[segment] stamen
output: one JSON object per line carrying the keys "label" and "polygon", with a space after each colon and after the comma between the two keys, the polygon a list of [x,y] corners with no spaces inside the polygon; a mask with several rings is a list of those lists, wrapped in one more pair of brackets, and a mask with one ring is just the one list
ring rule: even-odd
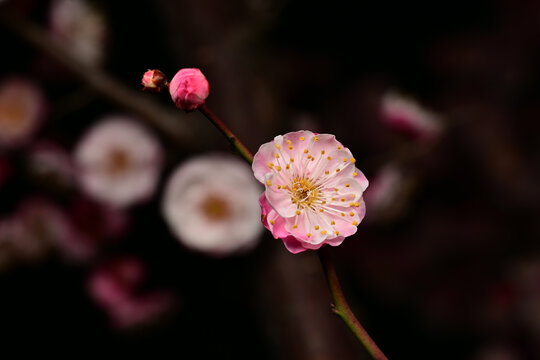
{"label": "stamen", "polygon": [[270,224],[274,225],[275,223],[275,221],[274,220],[270,220]]}
{"label": "stamen", "polygon": [[336,173],[340,172],[340,169],[338,167],[336,170]]}
{"label": "stamen", "polygon": [[321,150],[321,154],[324,155],[325,154],[325,150]]}
{"label": "stamen", "polygon": [[302,135],[300,138],[301,141],[304,141],[305,139]]}
{"label": "stamen", "polygon": [[358,203],[357,201],[355,204],[355,207],[359,207],[360,205],[359,201]]}
{"label": "stamen", "polygon": [[329,174],[329,170],[326,170],[325,173],[327,176]]}
{"label": "stamen", "polygon": [[272,185],[271,181],[270,180],[266,180],[266,182],[267,186],[271,187]]}
{"label": "stamen", "polygon": [[352,224],[352,225],[357,226],[358,224],[358,222],[357,221],[353,221]]}
{"label": "stamen", "polygon": [[328,232],[326,230],[322,230],[321,233],[323,235],[324,235]]}
{"label": "stamen", "polygon": [[329,156],[326,158],[330,161],[332,159],[331,156]]}
{"label": "stamen", "polygon": [[317,141],[320,139],[318,137],[314,137],[314,141],[318,142]]}
{"label": "stamen", "polygon": [[337,148],[339,150],[343,149],[341,148],[343,147],[338,145]]}
{"label": "stamen", "polygon": [[347,158],[343,158],[343,162],[347,162],[349,160]]}
{"label": "stamen", "polygon": [[270,163],[269,161],[268,166],[271,170],[272,169],[274,165],[271,161]]}
{"label": "stamen", "polygon": [[319,230],[319,226],[317,224],[314,228],[315,230]]}
{"label": "stamen", "polygon": [[339,235],[339,231],[335,231],[335,234],[338,235]]}
{"label": "stamen", "polygon": [[357,172],[353,172],[353,176],[355,177],[359,174]]}
{"label": "stamen", "polygon": [[275,168],[277,171],[281,171],[281,167],[280,166],[276,166]]}
{"label": "stamen", "polygon": [[311,233],[308,233],[307,236],[308,238],[311,237]]}
{"label": "stamen", "polygon": [[290,158],[290,162],[293,163],[294,162],[294,158]]}
{"label": "stamen", "polygon": [[293,226],[294,229],[297,229],[298,227],[297,223],[296,225],[295,223]]}
{"label": "stamen", "polygon": [[350,158],[351,163],[355,163],[356,162],[355,158]]}
{"label": "stamen", "polygon": [[279,154],[275,153],[275,157],[276,159],[280,158]]}
{"label": "stamen", "polygon": [[331,222],[331,225],[335,225],[335,221],[333,219]]}
{"label": "stamen", "polygon": [[323,210],[325,209],[321,208],[320,207],[319,212],[323,213],[325,211]]}
{"label": "stamen", "polygon": [[281,149],[280,145],[279,144],[275,144],[275,146],[277,149]]}
{"label": "stamen", "polygon": [[307,154],[309,151],[308,149],[305,149],[304,152],[305,153]]}
{"label": "stamen", "polygon": [[301,213],[298,209],[296,212],[297,215],[300,215]]}
{"label": "stamen", "polygon": [[355,213],[352,211],[348,214],[352,217],[352,215],[353,217]]}

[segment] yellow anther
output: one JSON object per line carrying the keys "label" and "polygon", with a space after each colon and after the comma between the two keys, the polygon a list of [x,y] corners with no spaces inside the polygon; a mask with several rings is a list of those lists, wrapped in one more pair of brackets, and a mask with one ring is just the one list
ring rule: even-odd
{"label": "yellow anther", "polygon": [[279,149],[281,148],[279,144],[275,144],[275,146],[278,150]]}
{"label": "yellow anther", "polygon": [[340,172],[340,169],[338,167],[336,170],[336,173]]}
{"label": "yellow anther", "polygon": [[280,166],[276,166],[275,168],[277,171],[281,171],[281,167]]}
{"label": "yellow anther", "polygon": [[288,147],[290,151],[291,150],[294,148],[291,146]]}
{"label": "yellow anther", "polygon": [[320,139],[318,137],[314,137],[314,141],[318,142],[317,141]]}
{"label": "yellow anther", "polygon": [[270,180],[266,180],[267,187],[268,186],[272,186],[272,184]]}
{"label": "yellow anther", "polygon": [[340,190],[338,188],[334,188],[334,191],[337,192]]}
{"label": "yellow anther", "polygon": [[322,230],[321,233],[323,235],[324,235],[328,232],[326,230]]}
{"label": "yellow anther", "polygon": [[335,221],[332,220],[331,223],[331,225],[335,225]]}
{"label": "yellow anther", "polygon": [[289,170],[290,169],[290,165],[288,164],[286,164],[286,170]]}
{"label": "yellow anther", "polygon": [[276,159],[280,158],[279,154],[276,153],[275,156]]}
{"label": "yellow anther", "polygon": [[307,158],[310,159],[313,157],[310,155],[309,154]]}
{"label": "yellow anther", "polygon": [[[348,188],[349,186],[350,188],[350,184],[346,183],[348,184],[344,185]],[[279,171],[279,170],[278,169],[278,171]]]}
{"label": "yellow anther", "polygon": [[350,160],[353,164],[354,163],[356,162],[355,158],[350,158]]}
{"label": "yellow anther", "polygon": [[351,202],[350,205],[352,207],[356,204],[353,202]]}
{"label": "yellow anther", "polygon": [[308,149],[305,149],[304,152],[305,153],[307,154],[309,151]]}
{"label": "yellow anther", "polygon": [[338,145],[337,148],[339,150],[343,149],[342,148],[342,147]]}
{"label": "yellow anther", "polygon": [[345,213],[342,212],[341,215],[343,218],[345,215]]}
{"label": "yellow anther", "polygon": [[352,211],[348,214],[352,217],[352,215],[353,217],[355,213]]}
{"label": "yellow anther", "polygon": [[359,174],[357,172],[353,172],[353,176],[355,177]]}
{"label": "yellow anther", "polygon": [[297,229],[298,227],[297,223],[296,225],[295,223],[293,226],[294,229]]}
{"label": "yellow anther", "polygon": [[305,139],[302,135],[300,138],[301,141],[304,141]]}
{"label": "yellow anther", "polygon": [[313,234],[309,233],[307,235],[308,238],[312,236],[311,235]]}
{"label": "yellow anther", "polygon": [[336,199],[335,198],[331,198],[331,201],[335,201]]}
{"label": "yellow anther", "polygon": [[290,140],[286,140],[286,141],[288,145],[292,145],[292,141]]}
{"label": "yellow anther", "polygon": [[290,158],[290,162],[293,163],[294,162],[294,158]]}
{"label": "yellow anther", "polygon": [[315,228],[315,230],[319,230],[319,226],[317,225],[313,228]]}
{"label": "yellow anther", "polygon": [[347,162],[349,160],[347,158],[343,158],[343,162]]}
{"label": "yellow anther", "polygon": [[339,235],[339,231],[335,231],[335,234],[338,235]]}
{"label": "yellow anther", "polygon": [[355,204],[355,207],[359,207],[360,205],[359,201],[358,203],[357,201]]}
{"label": "yellow anther", "polygon": [[324,155],[325,154],[325,150],[321,150],[321,154]]}
{"label": "yellow anther", "polygon": [[270,163],[269,161],[268,166],[270,169],[273,168],[274,165],[271,161]]}
{"label": "yellow anther", "polygon": [[327,176],[329,174],[329,170],[326,170],[325,173]]}
{"label": "yellow anther", "polygon": [[352,224],[352,225],[357,226],[358,224],[358,222],[357,221],[353,221]]}
{"label": "yellow anther", "polygon": [[270,220],[270,224],[274,225],[275,223],[275,221],[274,220]]}
{"label": "yellow anther", "polygon": [[329,156],[326,158],[330,161],[332,159],[331,156]]}
{"label": "yellow anther", "polygon": [[344,202],[345,200],[345,198],[341,198],[341,201]]}
{"label": "yellow anther", "polygon": [[300,215],[301,213],[298,209],[296,212],[297,215]]}
{"label": "yellow anther", "polygon": [[278,185],[277,188],[280,189],[283,187],[280,185]]}
{"label": "yellow anther", "polygon": [[321,205],[322,203],[322,205],[326,204],[326,201],[322,201]]}

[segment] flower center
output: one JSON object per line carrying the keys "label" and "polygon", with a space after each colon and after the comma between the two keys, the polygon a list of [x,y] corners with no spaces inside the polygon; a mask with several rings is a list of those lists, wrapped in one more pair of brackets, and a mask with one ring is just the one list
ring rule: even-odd
{"label": "flower center", "polygon": [[203,201],[201,205],[201,209],[206,217],[211,220],[218,221],[223,220],[227,218],[229,213],[229,207],[227,203],[223,198],[213,195],[211,195]]}
{"label": "flower center", "polygon": [[130,157],[126,150],[117,148],[110,151],[109,156],[107,163],[107,168],[108,172],[114,175],[120,174],[124,172],[129,168],[130,164]]}
{"label": "flower center", "polygon": [[318,200],[319,200],[320,194],[318,187],[314,182],[309,179],[303,178],[293,178],[291,183],[289,193],[290,191],[291,201],[300,209],[309,208],[313,208],[313,204]]}

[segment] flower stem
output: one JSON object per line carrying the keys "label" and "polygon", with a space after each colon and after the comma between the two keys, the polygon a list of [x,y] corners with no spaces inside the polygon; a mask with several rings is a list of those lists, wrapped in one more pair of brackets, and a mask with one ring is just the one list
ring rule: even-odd
{"label": "flower stem", "polygon": [[204,103],[197,109],[214,124],[228,140],[243,158],[250,164],[253,162],[253,155],[247,148],[221,120],[218,116],[213,113]]}
{"label": "flower stem", "polygon": [[333,298],[334,303],[332,307],[333,312],[341,318],[364,346],[371,356],[376,360],[386,360],[388,359],[371,338],[367,332],[353,313],[348,304],[339,282],[334,263],[330,255],[328,247],[322,247],[318,252],[319,258],[326,275],[329,288]]}

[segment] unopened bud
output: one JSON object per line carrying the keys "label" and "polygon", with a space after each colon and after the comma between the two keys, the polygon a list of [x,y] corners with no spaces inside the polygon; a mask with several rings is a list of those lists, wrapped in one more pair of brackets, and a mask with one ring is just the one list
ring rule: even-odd
{"label": "unopened bud", "polygon": [[200,70],[195,68],[187,68],[179,70],[170,83],[169,90],[170,94],[177,107],[186,111],[191,111],[200,107],[205,101],[209,94],[209,84],[207,80]]}
{"label": "unopened bud", "polygon": [[168,86],[168,81],[164,73],[159,70],[149,70],[144,73],[142,80],[143,90],[158,93],[160,92]]}

